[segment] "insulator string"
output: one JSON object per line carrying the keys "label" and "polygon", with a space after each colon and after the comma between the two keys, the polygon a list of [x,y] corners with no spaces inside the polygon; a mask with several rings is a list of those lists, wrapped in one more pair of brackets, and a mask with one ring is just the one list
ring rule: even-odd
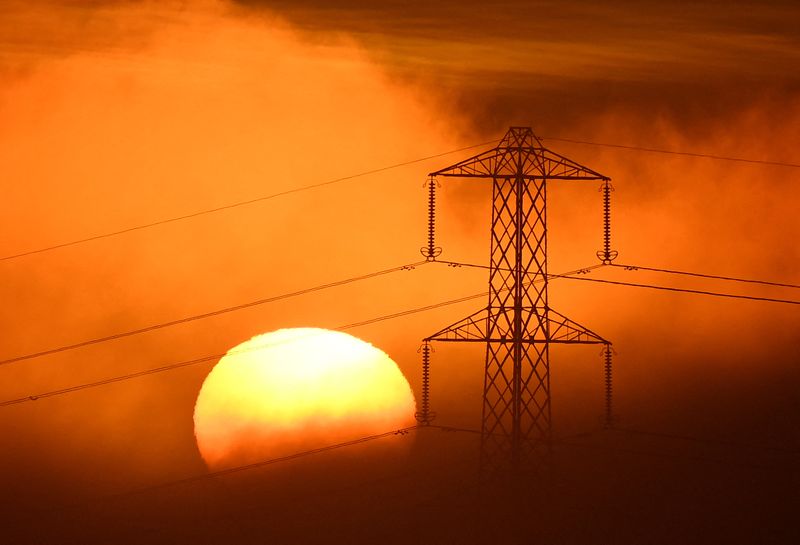
{"label": "insulator string", "polygon": [[612,428],[614,423],[613,404],[613,393],[612,370],[612,366],[613,350],[611,346],[606,344],[603,351],[604,359],[604,374],[605,396],[605,428]]}
{"label": "insulator string", "polygon": [[603,194],[603,250],[596,253],[597,257],[605,264],[610,264],[617,257],[618,252],[611,249],[611,192],[614,188],[607,179],[600,188]]}
{"label": "insulator string", "polygon": [[426,426],[431,423],[434,418],[435,414],[430,411],[430,358],[431,350],[430,342],[425,340],[420,349],[422,356],[422,385],[421,410],[416,413],[415,417],[419,423]]}
{"label": "insulator string", "polygon": [[435,178],[432,175],[427,183],[428,193],[428,218],[427,227],[428,231],[427,242],[427,246],[421,248],[420,253],[429,261],[434,261],[442,252],[442,248],[435,246],[435,236],[436,188],[438,184]]}

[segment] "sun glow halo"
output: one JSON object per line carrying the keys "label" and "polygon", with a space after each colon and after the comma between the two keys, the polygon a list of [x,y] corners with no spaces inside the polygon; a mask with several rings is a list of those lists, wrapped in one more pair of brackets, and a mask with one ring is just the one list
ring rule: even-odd
{"label": "sun glow halo", "polygon": [[194,412],[195,434],[199,450],[207,465],[212,469],[250,463],[391,430],[413,424],[414,398],[408,383],[395,363],[382,351],[367,343],[345,333],[313,328],[281,329],[255,337],[228,351],[207,376],[198,396]]}

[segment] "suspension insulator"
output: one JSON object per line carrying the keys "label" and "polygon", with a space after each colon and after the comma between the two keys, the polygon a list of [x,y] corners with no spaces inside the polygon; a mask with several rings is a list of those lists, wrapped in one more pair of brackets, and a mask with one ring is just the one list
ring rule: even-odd
{"label": "suspension insulator", "polygon": [[429,425],[435,417],[435,413],[430,411],[430,357],[432,350],[430,342],[426,340],[417,352],[422,354],[422,385],[421,410],[415,413],[415,417],[418,422],[423,425]]}
{"label": "suspension insulator", "polygon": [[423,246],[420,250],[421,254],[429,261],[432,261],[442,253],[442,248],[435,246],[435,212],[436,190],[438,183],[432,175],[426,185],[428,189],[428,237],[427,246]]}
{"label": "suspension insulator", "polygon": [[603,264],[609,265],[618,256],[618,252],[611,249],[611,192],[615,189],[607,179],[599,189],[603,194],[603,250],[597,252],[596,254]]}
{"label": "suspension insulator", "polygon": [[610,344],[606,344],[602,353],[604,357],[605,409],[605,414],[604,425],[607,429],[613,427],[615,419],[613,412],[613,403],[612,364],[613,350]]}

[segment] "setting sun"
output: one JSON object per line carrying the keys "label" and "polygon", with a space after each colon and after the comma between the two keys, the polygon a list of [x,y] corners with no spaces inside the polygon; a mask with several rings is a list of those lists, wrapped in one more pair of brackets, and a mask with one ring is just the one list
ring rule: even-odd
{"label": "setting sun", "polygon": [[209,468],[227,467],[290,454],[305,449],[328,445],[413,424],[414,398],[408,383],[395,363],[383,352],[370,344],[344,333],[314,328],[281,329],[255,337],[228,351],[206,378],[199,394],[194,412],[195,434],[200,452]]}

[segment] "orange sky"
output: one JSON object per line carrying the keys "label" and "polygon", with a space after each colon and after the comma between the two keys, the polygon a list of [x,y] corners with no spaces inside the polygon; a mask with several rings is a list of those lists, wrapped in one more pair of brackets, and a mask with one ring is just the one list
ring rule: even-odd
{"label": "orange sky", "polygon": [[[510,3],[504,9],[470,8],[470,3],[341,3],[333,10],[321,2],[155,3],[6,2],[0,10],[0,152],[4,193],[0,206],[0,255],[8,255],[248,199],[447,151],[500,136],[509,124],[531,125],[540,135],[796,162],[800,128],[798,10],[789,3],[745,3],[721,13],[713,1],[678,10],[647,3],[590,4]],[[425,235],[425,174],[464,157],[461,153],[220,213],[0,263],[2,358],[131,329],[418,260]],[[799,313],[791,307],[607,288],[564,281],[552,284],[551,306],[616,343],[618,412],[631,423],[697,428],[728,437],[744,429],[765,441],[781,439],[796,445]],[[544,140],[548,146],[614,179],[614,245],[625,262],[798,283],[798,170],[591,147]],[[191,418],[194,399],[210,363],[73,394],[0,409],[0,428],[9,447],[0,458],[11,491],[29,499],[106,493],[204,471],[192,439]],[[1,367],[0,401],[221,352],[257,334],[287,326],[332,327],[486,290],[485,272],[428,267],[77,351]],[[600,244],[600,197],[594,184],[550,187],[550,264],[553,272],[594,264]],[[601,414],[600,363],[593,347],[554,350],[554,411],[556,428],[567,433],[596,425]],[[440,194],[439,241],[449,259],[483,262],[488,258],[488,188],[472,182],[447,180]],[[445,345],[435,353],[434,405],[443,420],[477,426],[483,353]],[[417,316],[349,331],[388,352],[419,394],[418,340],[484,305],[475,301]],[[601,277],[732,291],[735,287],[619,271]],[[747,289],[747,293],[799,299],[796,290]]]}

